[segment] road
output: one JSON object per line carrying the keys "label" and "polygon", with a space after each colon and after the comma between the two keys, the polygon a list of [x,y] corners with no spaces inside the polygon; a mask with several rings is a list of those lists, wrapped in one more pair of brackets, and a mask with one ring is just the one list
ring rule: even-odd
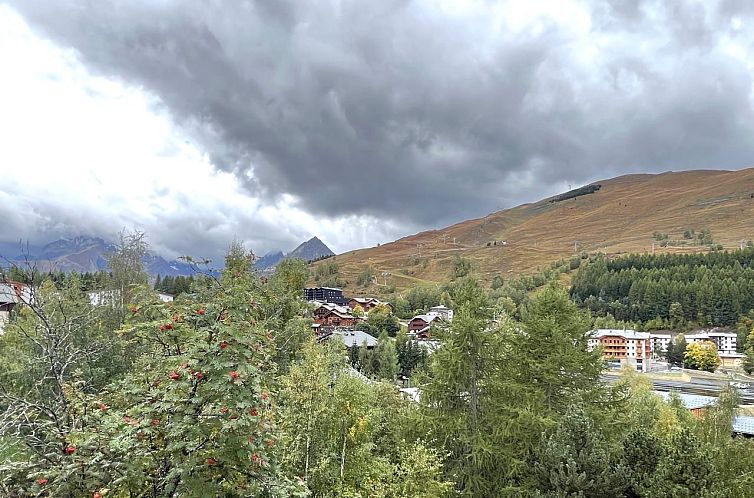
{"label": "road", "polygon": [[[674,390],[683,393],[718,397],[723,388],[727,387],[728,381],[713,379],[693,378],[691,382],[687,382],[682,380],[666,379],[659,379],[649,377],[654,389],[660,391],[667,391]],[[739,389],[739,394],[741,398],[741,404],[745,405],[754,404],[754,389],[749,388],[745,390]],[[602,379],[607,382],[614,383],[620,379],[620,375],[607,373],[602,375]]]}

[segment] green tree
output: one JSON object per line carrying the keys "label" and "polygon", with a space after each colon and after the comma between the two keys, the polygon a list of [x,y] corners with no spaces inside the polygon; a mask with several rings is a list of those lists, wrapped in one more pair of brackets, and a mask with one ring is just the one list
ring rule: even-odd
{"label": "green tree", "polygon": [[274,331],[269,327],[269,317],[249,303],[259,299],[260,282],[249,270],[249,259],[239,247],[233,247],[226,260],[226,267],[220,282],[199,291],[192,298],[164,304],[148,294],[141,300],[123,334],[144,351],[130,374],[98,395],[79,394],[65,386],[63,401],[71,406],[81,423],[68,433],[61,461],[50,464],[48,459],[36,459],[29,467],[45,465],[46,490],[56,496],[90,496],[94,491],[107,489],[116,496],[136,493],[141,496],[215,496],[219,495],[286,496],[304,493],[304,487],[283,473],[278,464],[280,453],[280,433],[275,424],[276,415],[273,352]]}
{"label": "green tree", "polygon": [[280,294],[294,296],[300,299],[303,297],[303,290],[309,275],[308,267],[304,261],[299,259],[284,259],[278,263],[270,283],[276,286]]}
{"label": "green tree", "polygon": [[358,318],[362,318],[364,315],[364,311],[361,305],[357,304],[353,309],[352,312],[353,316],[357,317]]}
{"label": "green tree", "polygon": [[524,310],[522,323],[523,333],[513,336],[513,354],[520,366],[518,377],[525,384],[533,386],[543,395],[547,409],[562,413],[575,399],[594,390],[603,368],[603,363],[599,350],[589,351],[587,347],[587,333],[590,327],[591,318],[579,309],[568,297],[567,293],[557,283],[551,283],[535,296],[534,300]]}
{"label": "green tree", "polygon": [[744,351],[744,355],[741,365],[747,374],[751,374],[754,370],[754,348],[749,347]]}
{"label": "green tree", "polygon": [[282,403],[286,406],[281,415],[287,449],[285,463],[291,474],[302,476],[314,496],[371,496],[389,498],[435,496],[431,493],[442,493],[448,486],[442,479],[440,457],[420,441],[407,442],[403,429],[410,426],[405,417],[410,408],[398,398],[393,387],[366,383],[348,373],[342,345],[336,341],[323,345],[308,343],[297,361],[283,379]]}
{"label": "green tree", "polygon": [[674,366],[682,366],[684,363],[684,356],[687,346],[684,335],[677,335],[675,341],[671,340],[667,348],[666,356],[668,363]]}
{"label": "green tree", "polygon": [[669,308],[669,314],[671,321],[671,325],[674,329],[678,329],[684,327],[685,321],[683,307],[680,303],[676,302],[672,302]]}
{"label": "green tree", "polygon": [[322,262],[317,265],[314,274],[314,279],[320,286],[340,287],[343,283],[340,277],[339,267],[336,261],[329,259]]}
{"label": "green tree", "polygon": [[518,333],[514,325],[506,321],[497,329],[493,328],[486,309],[487,301],[477,282],[469,280],[464,283],[464,289],[457,294],[457,307],[451,327],[438,331],[442,345],[429,357],[427,379],[423,382],[421,401],[422,424],[431,440],[439,442],[439,451],[449,454],[445,469],[447,477],[452,479],[459,494],[463,496],[500,496],[515,488],[515,480],[526,467],[526,463],[544,425],[539,412],[540,405],[528,386],[520,385],[513,370],[520,364],[514,358],[508,345],[511,338]]}
{"label": "green tree", "polygon": [[746,347],[749,335],[754,329],[754,314],[750,311],[747,315],[741,316],[736,323],[737,341],[737,352],[744,352]]}
{"label": "green tree", "polygon": [[705,453],[705,450],[690,428],[682,428],[671,436],[666,455],[658,469],[658,477],[647,496],[663,496],[675,498],[690,498],[704,496],[714,482],[716,473],[711,461]]}
{"label": "green tree", "polygon": [[410,377],[415,369],[424,367],[426,365],[427,355],[425,348],[419,345],[417,341],[409,339],[406,332],[401,330],[396,337],[396,351],[398,356],[399,370],[400,375],[406,377]]}
{"label": "green tree", "polygon": [[379,304],[368,311],[367,322],[371,328],[379,334],[384,330],[390,337],[394,337],[400,329],[400,325],[397,318],[393,315],[389,306],[385,304]]}
{"label": "green tree", "polygon": [[22,449],[16,459],[0,463],[0,490],[11,496],[35,492],[28,475],[44,476],[69,464],[66,449],[75,445],[76,436],[87,424],[81,404],[113,379],[117,379],[128,368],[130,357],[126,343],[105,328],[111,323],[108,307],[94,307],[82,292],[79,277],[73,276],[58,287],[50,280],[43,281],[39,287],[32,283],[28,293],[21,294],[24,303],[18,308],[17,315],[0,336],[0,456],[13,448]]}
{"label": "green tree", "polygon": [[688,368],[713,372],[720,364],[720,359],[715,344],[710,341],[693,342],[687,346],[683,356],[684,365]]}
{"label": "green tree", "polygon": [[502,287],[504,283],[502,277],[499,275],[495,275],[491,283],[491,289],[496,290]]}
{"label": "green tree", "polygon": [[299,360],[292,365],[289,372],[282,380],[282,401],[291,408],[284,411],[282,424],[286,435],[286,465],[303,477],[305,481],[309,481],[311,470],[318,471],[320,455],[327,452],[327,448],[330,444],[330,435],[321,428],[329,413],[334,377],[341,375],[345,366],[338,341],[329,341],[326,346],[321,346],[311,340],[303,346]]}
{"label": "green tree", "polygon": [[541,443],[535,454],[533,473],[539,490],[547,496],[558,497],[584,497],[605,498],[621,496],[626,487],[625,470],[611,453],[610,447],[592,420],[579,407],[571,407],[560,421],[551,435]]}
{"label": "green tree", "polygon": [[396,498],[435,498],[444,496],[452,490],[452,483],[444,480],[442,473],[442,460],[438,452],[427,447],[424,443],[419,441],[412,446],[401,450],[400,460],[394,479],[394,488],[388,496]]}
{"label": "green tree", "polygon": [[360,347],[359,345],[358,358],[359,371],[365,375],[370,376],[376,373],[374,370],[372,361],[373,353],[368,349],[366,339]]}
{"label": "green tree", "polygon": [[754,370],[754,327],[748,335],[743,345],[743,350],[744,356],[742,360],[742,368],[750,375]]}
{"label": "green tree", "polygon": [[471,272],[472,268],[472,264],[470,260],[463,258],[459,256],[455,256],[453,260],[453,277],[457,279],[468,276]]}
{"label": "green tree", "polygon": [[383,331],[378,338],[377,344],[373,354],[373,361],[376,365],[375,372],[376,376],[383,379],[394,381],[398,373],[399,369],[398,357],[394,341],[388,336],[387,332]]}
{"label": "green tree", "polygon": [[627,479],[627,487],[626,496],[647,497],[651,496],[652,489],[657,487],[657,470],[665,456],[667,450],[663,441],[652,432],[640,427],[634,427],[623,441],[623,462]]}
{"label": "green tree", "polygon": [[357,277],[357,284],[362,287],[365,287],[371,284],[376,274],[374,269],[371,265],[367,265],[360,271]]}
{"label": "green tree", "polygon": [[105,259],[109,268],[111,277],[110,289],[116,289],[119,293],[120,309],[132,302],[136,288],[147,284],[148,276],[143,267],[142,261],[148,249],[144,233],[136,231],[130,232],[123,230],[119,236],[119,241],[113,250],[105,255]]}

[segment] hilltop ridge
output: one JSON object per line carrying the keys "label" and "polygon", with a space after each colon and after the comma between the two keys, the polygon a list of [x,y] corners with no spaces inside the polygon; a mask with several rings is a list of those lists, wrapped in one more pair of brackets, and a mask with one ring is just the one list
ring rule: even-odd
{"label": "hilltop ridge", "polygon": [[[447,227],[420,232],[377,247],[356,250],[335,256],[342,279],[348,282],[347,288],[354,288],[358,273],[368,266],[379,272],[388,272],[387,284],[400,289],[422,284],[432,284],[447,281],[451,274],[454,257],[468,258],[483,280],[490,281],[495,275],[508,276],[537,272],[537,268],[561,258],[569,258],[582,252],[603,252],[609,254],[658,251],[683,252],[709,250],[708,246],[695,245],[684,239],[684,231],[710,230],[714,244],[733,249],[754,237],[754,168],[736,171],[700,170],[654,174],[632,174],[594,182],[599,188],[585,194],[559,200],[561,194],[457,223]],[[666,236],[667,248],[655,236],[655,232]]]}

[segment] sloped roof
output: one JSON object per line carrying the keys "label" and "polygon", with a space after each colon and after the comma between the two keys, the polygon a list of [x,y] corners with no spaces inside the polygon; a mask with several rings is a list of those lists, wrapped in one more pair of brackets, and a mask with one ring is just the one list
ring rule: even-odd
{"label": "sloped roof", "polygon": [[[684,406],[689,410],[713,405],[717,401],[717,397],[681,393],[677,393]],[[670,401],[670,393],[663,391],[654,391],[654,393],[660,396],[666,401]]]}
{"label": "sloped roof", "polygon": [[418,319],[420,319],[427,323],[431,323],[433,320],[442,318],[440,317],[442,316],[435,314],[423,314],[415,316],[410,320],[412,321]]}
{"label": "sloped roof", "polygon": [[[16,304],[22,302],[22,297],[24,301],[29,301],[31,297],[30,290],[26,285],[7,282],[0,282],[0,304],[4,304],[11,303]],[[24,294],[22,296],[18,293]],[[17,290],[18,287],[21,291]]]}
{"label": "sloped roof", "polygon": [[[697,395],[682,393],[678,393],[683,404],[688,410],[702,408],[713,405],[717,401],[717,397],[709,396]],[[738,415],[734,417],[732,424],[732,431],[736,433],[754,435],[754,417]],[[660,396],[667,402],[670,398],[670,393],[662,391],[654,391],[654,393]]]}
{"label": "sloped roof", "polygon": [[617,336],[632,340],[646,339],[650,339],[650,333],[646,332],[638,332],[634,330],[626,329],[628,330],[620,329],[597,329],[589,332],[589,336],[592,338],[599,338],[607,336]]}
{"label": "sloped roof", "polygon": [[309,302],[315,305],[315,310],[320,308],[324,308],[330,311],[333,311],[345,316],[346,314],[350,316],[351,311],[350,307],[338,305],[333,303],[327,303],[315,300]]}
{"label": "sloped roof", "polygon": [[360,304],[366,304],[373,303],[376,305],[380,305],[382,304],[390,306],[390,303],[386,301],[381,301],[380,299],[371,297],[363,297],[360,296],[356,297],[350,297],[348,301],[353,300]]}
{"label": "sloped roof", "polygon": [[322,338],[326,340],[334,336],[340,336],[346,347],[361,346],[366,342],[367,347],[374,347],[377,343],[377,339],[365,332],[357,330],[347,330],[334,330],[329,334]]}
{"label": "sloped roof", "polygon": [[741,434],[745,434],[754,435],[754,417],[748,416],[736,416],[733,421],[733,432]]}

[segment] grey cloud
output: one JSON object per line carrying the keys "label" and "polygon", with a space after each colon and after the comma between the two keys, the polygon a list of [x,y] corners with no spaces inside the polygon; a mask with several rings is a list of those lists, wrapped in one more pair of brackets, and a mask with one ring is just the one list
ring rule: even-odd
{"label": "grey cloud", "polygon": [[751,15],[746,2],[598,1],[591,8],[593,36],[614,35],[599,51],[592,66],[579,61],[571,34],[557,23],[545,23],[540,31],[490,33],[486,25],[445,17],[433,9],[432,2],[393,1],[166,1],[10,0],[34,27],[61,44],[76,48],[93,70],[139,85],[159,96],[179,123],[209,152],[216,167],[236,173],[251,193],[272,200],[281,193],[294,194],[310,212],[329,216],[371,214],[413,225],[430,226],[477,215],[554,192],[567,182],[577,183],[628,172],[694,168],[736,168],[752,164],[754,119],[749,101],[751,74],[720,47],[721,36],[743,36],[730,31],[731,18]]}
{"label": "grey cloud", "polygon": [[[0,233],[0,245],[4,243],[11,248],[19,239],[38,247],[59,238],[75,235],[89,235],[98,236],[114,242],[120,229],[144,231],[152,249],[167,258],[176,258],[183,255],[220,261],[232,240],[239,240],[249,249],[259,253],[281,248],[289,251],[312,234],[307,230],[289,231],[270,220],[244,212],[226,212],[189,209],[169,214],[163,213],[153,219],[138,218],[129,213],[109,212],[82,209],[72,201],[65,203],[59,198],[48,200],[23,194],[4,193],[0,189],[0,197],[9,202],[0,203],[0,217],[3,221],[3,229]],[[190,200],[185,199],[183,205],[191,207]]]}

